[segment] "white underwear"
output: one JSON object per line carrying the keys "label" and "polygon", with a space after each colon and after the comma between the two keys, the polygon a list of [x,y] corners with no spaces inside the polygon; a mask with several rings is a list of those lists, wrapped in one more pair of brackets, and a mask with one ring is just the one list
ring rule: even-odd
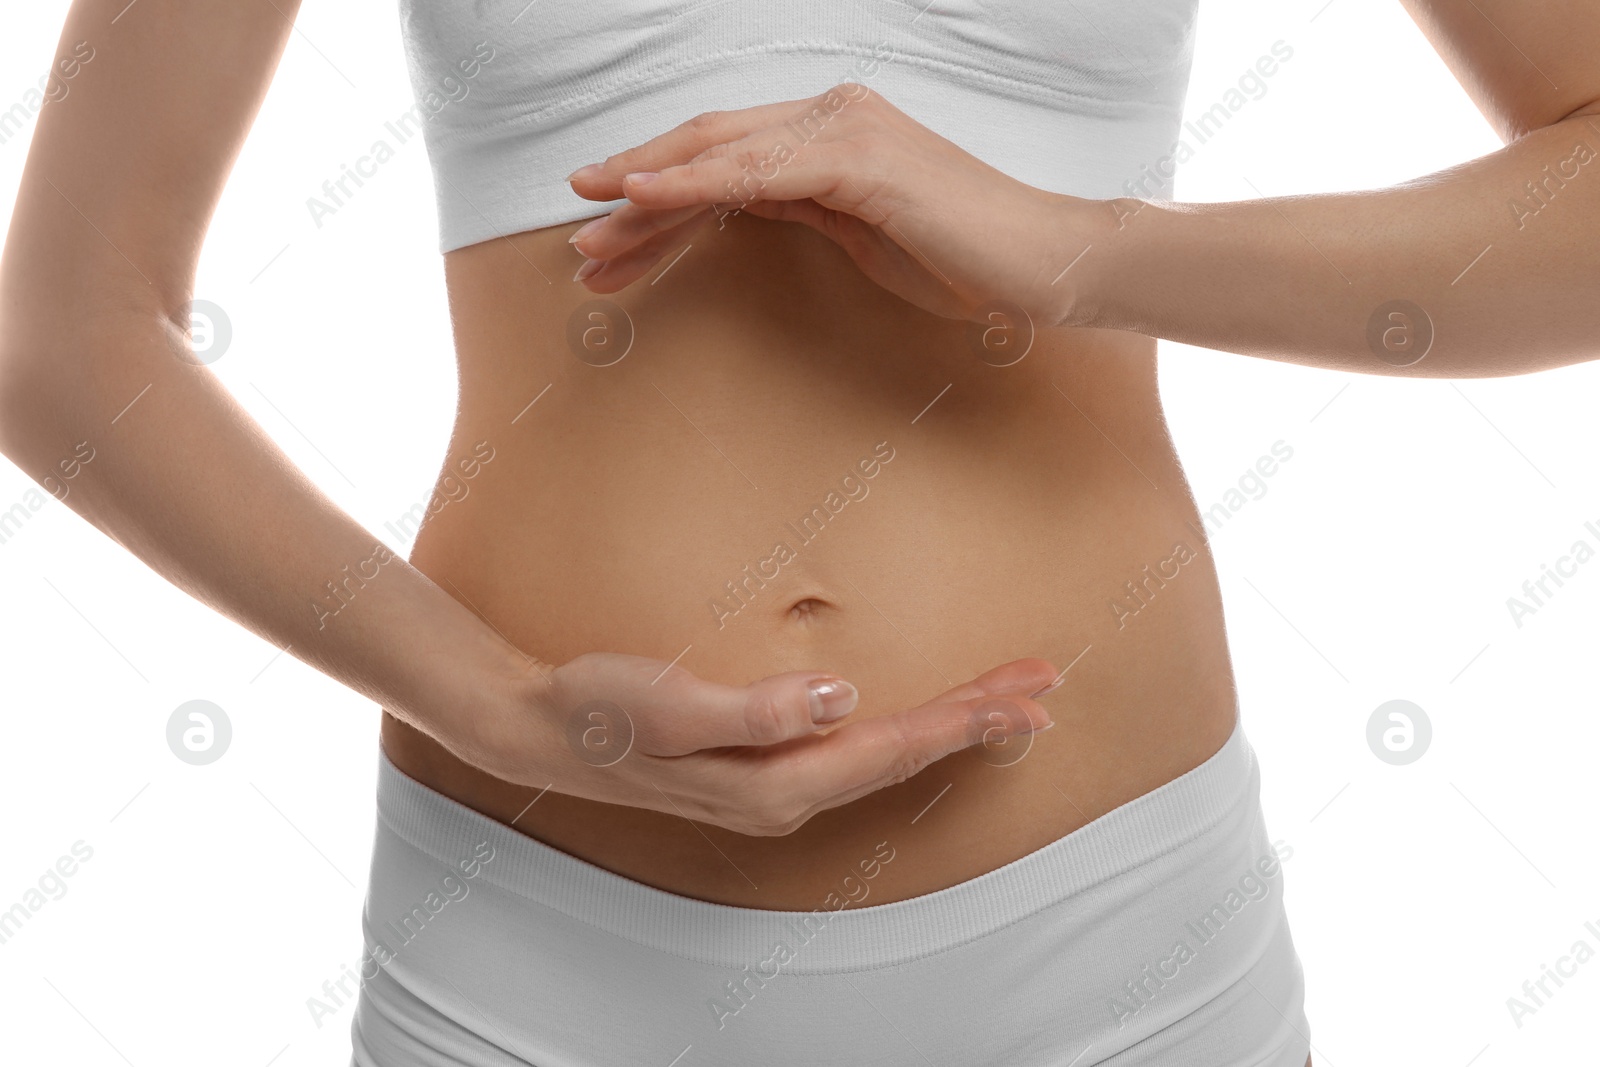
{"label": "white underwear", "polygon": [[707,903],[656,889],[584,862],[481,815],[408,778],[380,753],[377,827],[352,1038],[356,1067],[676,1067],[773,1065],[907,1067],[1305,1067],[1309,1045],[1301,971],[1285,919],[1282,863],[1263,826],[1255,755],[1238,725],[1225,745],[1201,766],[1028,855],[980,877],[906,901],[839,909],[870,894],[871,878],[895,858],[891,840],[839,877],[840,892],[814,911],[768,911]]}

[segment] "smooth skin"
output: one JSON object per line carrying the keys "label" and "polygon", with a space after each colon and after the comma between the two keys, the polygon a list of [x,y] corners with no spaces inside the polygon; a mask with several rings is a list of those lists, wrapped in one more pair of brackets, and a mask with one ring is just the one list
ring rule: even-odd
{"label": "smooth skin", "polygon": [[[1586,43],[1600,38],[1600,12],[1477,0],[1407,5],[1509,144],[1497,154],[1391,190],[1215,205],[1092,203],[1023,188],[877,102],[850,113],[850,138],[804,173],[852,177],[867,195],[852,204],[826,181],[751,206],[656,286],[633,285],[682,239],[650,245],[615,229],[635,210],[702,226],[722,182],[675,168],[763,128],[744,112],[707,118],[605,167],[580,193],[635,201],[577,243],[619,265],[572,283],[574,224],[507,236],[445,256],[463,388],[450,457],[488,436],[502,451],[473,494],[424,527],[409,561],[395,559],[325,628],[307,606],[332,573],[372,555],[376,539],[315,488],[205,368],[187,360],[188,303],[206,226],[283,50],[297,3],[144,0],[110,28],[124,3],[77,0],[61,41],[107,41],[68,99],[41,114],[0,268],[0,450],[42,484],[82,440],[97,444],[68,505],[191,595],[385,707],[383,746],[407,774],[554,846],[659,888],[738,906],[805,909],[885,835],[916,843],[875,885],[873,904],[929,892],[999,867],[1192,768],[1216,750],[1234,725],[1233,689],[1214,568],[1203,549],[1124,626],[1104,605],[1199,522],[1159,411],[1152,336],[1348,371],[1461,376],[1518,373],[1590,358],[1600,222],[1597,182],[1570,181],[1552,208],[1562,223],[1508,235],[1504,200],[1594,130],[1600,86]],[[861,503],[731,624],[693,613],[865,450],[889,437],[902,452]],[[641,357],[598,379],[563,347],[567,315],[602,292],[641,323]],[[963,318],[996,297],[1022,305],[1041,328],[1034,352],[1003,374],[973,358]],[[1371,309],[1399,296],[1425,307],[1439,328],[1435,351],[1408,369],[1376,362],[1364,341]],[[568,742],[594,698],[626,705],[644,748],[606,769],[585,761]],[[842,725],[810,725],[809,681],[850,681],[862,700]],[[1053,720],[1071,727],[1038,734],[1016,762],[995,735]],[[749,497],[707,442],[760,475]],[[511,437],[509,418],[549,383],[551,394]],[[995,231],[1028,252],[984,257]],[[597,411],[631,435],[593,435]],[[1496,248],[1454,289],[1458,272],[1489,243]],[[1060,286],[1040,285],[1092,244]],[[1059,679],[1049,712],[1032,696]],[[656,183],[621,184],[639,170],[660,172]]]}

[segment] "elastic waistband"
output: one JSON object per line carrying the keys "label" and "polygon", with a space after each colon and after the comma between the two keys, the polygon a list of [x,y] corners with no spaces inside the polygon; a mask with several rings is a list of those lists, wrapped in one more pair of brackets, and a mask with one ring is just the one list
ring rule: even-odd
{"label": "elastic waistband", "polygon": [[1238,719],[1228,741],[1201,765],[1039,849],[993,871],[939,891],[896,902],[835,910],[824,906],[811,911],[753,909],[706,902],[658,889],[599,867],[522,834],[423,785],[400,771],[380,749],[377,803],[380,825],[450,868],[465,848],[487,840],[495,851],[493,863],[483,864],[479,877],[515,895],[626,940],[700,963],[737,968],[806,918],[806,929],[827,929],[786,972],[829,973],[885,967],[940,952],[991,933],[1146,864],[1202,836],[1242,810],[1259,805],[1259,769]]}

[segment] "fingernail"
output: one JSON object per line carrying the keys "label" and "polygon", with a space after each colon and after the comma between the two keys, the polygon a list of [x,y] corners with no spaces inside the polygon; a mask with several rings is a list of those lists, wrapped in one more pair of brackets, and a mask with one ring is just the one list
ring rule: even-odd
{"label": "fingernail", "polygon": [[597,230],[604,223],[605,217],[592,220],[581,227],[568,238],[569,243],[574,243]]}
{"label": "fingernail", "polygon": [[658,176],[657,172],[632,172],[624,176],[624,182],[630,181],[636,185],[643,185],[653,180]]}
{"label": "fingernail", "polygon": [[1042,733],[1052,728],[1056,724],[1054,720],[1051,720],[1044,725],[1033,730],[1019,731],[1019,733]]}
{"label": "fingernail", "polygon": [[586,178],[596,176],[602,169],[601,164],[596,163],[586,165],[579,168],[570,174],[566,180],[569,182],[581,177]]}
{"label": "fingernail", "polygon": [[1031,695],[1031,699],[1036,699],[1051,692],[1060,687],[1064,681],[1064,674],[1046,687]]}
{"label": "fingernail", "polygon": [[809,698],[812,721],[816,724],[828,723],[844,717],[854,709],[858,700],[858,691],[850,683],[836,679],[816,680],[808,684]]}
{"label": "fingernail", "polygon": [[606,261],[593,259],[586,259],[574,275],[573,281],[581,281],[591,276],[601,269]]}

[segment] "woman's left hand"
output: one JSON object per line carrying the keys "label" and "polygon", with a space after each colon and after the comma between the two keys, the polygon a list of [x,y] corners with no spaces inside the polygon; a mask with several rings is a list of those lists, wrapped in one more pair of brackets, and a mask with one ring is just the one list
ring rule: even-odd
{"label": "woman's left hand", "polygon": [[1048,192],[1015,180],[918,123],[878,94],[857,83],[842,83],[815,98],[699,115],[662,135],[574,173],[568,180],[581,197],[602,201],[626,197],[630,202],[579,230],[574,245],[599,267],[579,276],[593,292],[615,292],[641,277],[715,213],[735,210],[810,226],[836,242],[871,280],[925,310],[950,318],[981,320],[1001,301],[1019,306],[1038,326],[1066,325],[1075,305],[1075,271],[1068,271],[1087,247],[1088,211],[1107,212],[1106,205]]}

